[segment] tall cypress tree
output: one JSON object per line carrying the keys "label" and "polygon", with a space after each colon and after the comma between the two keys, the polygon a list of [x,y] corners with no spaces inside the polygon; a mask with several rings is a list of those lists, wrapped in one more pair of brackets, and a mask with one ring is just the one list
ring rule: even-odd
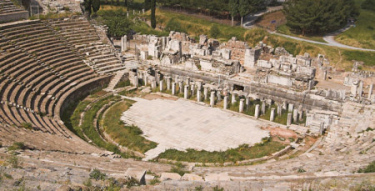
{"label": "tall cypress tree", "polygon": [[97,13],[97,12],[100,8],[100,0],[92,0],[92,8],[95,14]]}
{"label": "tall cypress tree", "polygon": [[241,17],[241,28],[243,25],[243,20],[244,16],[246,16],[249,12],[250,5],[249,0],[239,0],[239,13]]}
{"label": "tall cypress tree", "polygon": [[232,21],[231,23],[233,27],[234,25],[234,18],[238,13],[238,0],[230,0],[229,3],[229,11],[231,15]]}
{"label": "tall cypress tree", "polygon": [[151,27],[155,29],[156,27],[156,21],[155,12],[156,4],[156,0],[152,0],[151,3]]}

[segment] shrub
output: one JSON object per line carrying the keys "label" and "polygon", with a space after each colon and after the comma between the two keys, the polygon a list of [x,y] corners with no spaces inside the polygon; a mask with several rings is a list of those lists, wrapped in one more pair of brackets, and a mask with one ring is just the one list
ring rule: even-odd
{"label": "shrub", "polygon": [[32,124],[31,123],[23,122],[21,125],[23,128],[31,130],[32,128]]}
{"label": "shrub", "polygon": [[365,168],[361,169],[358,170],[358,173],[370,173],[375,172],[375,161],[372,162],[367,166]]}
{"label": "shrub", "polygon": [[96,169],[95,169],[90,173],[90,177],[91,179],[100,180],[105,180],[106,176],[106,174],[101,172],[100,170]]}
{"label": "shrub", "polygon": [[26,148],[23,142],[14,142],[13,145],[8,148],[9,151],[13,150],[17,150],[21,149],[22,150]]}
{"label": "shrub", "polygon": [[217,25],[214,24],[211,28],[209,32],[210,36],[214,38],[217,38],[221,33]]}

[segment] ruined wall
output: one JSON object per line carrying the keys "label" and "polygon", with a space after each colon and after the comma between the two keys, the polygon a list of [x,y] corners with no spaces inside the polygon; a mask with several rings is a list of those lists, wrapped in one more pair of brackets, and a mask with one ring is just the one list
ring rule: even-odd
{"label": "ruined wall", "polygon": [[23,20],[28,18],[29,14],[27,11],[23,11],[21,12],[10,13],[4,14],[0,14],[0,23],[8,22],[12,21]]}

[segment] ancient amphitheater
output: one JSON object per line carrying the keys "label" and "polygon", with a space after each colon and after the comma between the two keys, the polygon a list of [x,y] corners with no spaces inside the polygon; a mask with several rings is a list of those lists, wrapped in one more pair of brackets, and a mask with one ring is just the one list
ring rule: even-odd
{"label": "ancient amphitheater", "polygon": [[[94,189],[103,190],[111,188],[139,190],[356,190],[374,189],[375,173],[358,173],[375,159],[375,97],[373,93],[374,73],[357,71],[342,73],[333,69],[323,54],[313,58],[309,54],[293,56],[281,47],[272,48],[261,42],[254,48],[234,38],[223,44],[202,34],[197,42],[184,33],[171,32],[169,36],[161,37],[137,34],[123,37],[120,41],[108,39],[104,28],[93,24],[81,16],[58,19],[37,20],[20,20],[25,17],[24,12],[8,0],[1,0],[0,5],[0,102],[0,164],[0,190],[85,190]],[[132,103],[126,111],[119,114],[123,124],[137,126],[145,139],[156,143],[154,147],[141,151],[116,143],[117,138],[105,130],[102,119],[109,110],[124,100]],[[280,148],[257,157],[234,160],[230,154],[223,156],[223,161],[177,161],[177,158],[163,157],[167,150],[184,151],[191,150],[221,153],[229,149],[233,150],[251,147],[263,149],[268,140],[282,144]],[[77,130],[75,126],[84,126],[86,121],[95,127],[93,131]],[[107,176],[101,180],[92,176],[95,168]],[[100,139],[97,144],[90,133],[95,133]],[[77,116],[78,124],[72,124],[72,116]],[[76,106],[80,103],[87,103],[83,109]],[[110,143],[116,152],[106,149]]]}

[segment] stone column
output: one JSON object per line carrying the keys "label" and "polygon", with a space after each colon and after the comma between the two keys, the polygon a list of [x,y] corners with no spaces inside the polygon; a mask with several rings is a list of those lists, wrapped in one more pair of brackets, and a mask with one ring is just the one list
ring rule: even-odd
{"label": "stone column", "polygon": [[227,109],[228,105],[228,96],[226,96],[228,95],[224,96],[224,101],[223,108],[226,109]]}
{"label": "stone column", "polygon": [[163,81],[165,80],[161,80],[159,81],[160,83],[159,82],[160,92],[164,91],[163,90],[163,84],[164,86]]}
{"label": "stone column", "polygon": [[281,116],[282,114],[282,106],[283,105],[279,104],[277,106],[277,112],[278,116]]}
{"label": "stone column", "polygon": [[195,85],[193,83],[191,86],[191,94],[192,96],[195,95]]}
{"label": "stone column", "polygon": [[214,107],[215,99],[215,91],[211,91],[210,100],[210,106],[213,107]]}
{"label": "stone column", "polygon": [[244,99],[240,99],[239,110],[240,113],[242,113],[244,109]]}
{"label": "stone column", "polygon": [[181,80],[179,83],[179,93],[183,93],[183,82]]}
{"label": "stone column", "polygon": [[184,90],[184,98],[187,99],[188,99],[188,91],[189,93],[188,88],[190,86],[186,85],[185,85]]}
{"label": "stone column", "polygon": [[197,90],[197,101],[200,102],[201,102],[201,90]]}
{"label": "stone column", "polygon": [[356,84],[352,84],[351,91],[351,95],[352,93],[353,97],[356,97],[357,95],[357,85]]}
{"label": "stone column", "polygon": [[138,76],[134,76],[134,85],[137,89],[138,87]]}
{"label": "stone column", "polygon": [[151,83],[151,88],[154,89],[156,88],[156,81],[154,79]]}
{"label": "stone column", "polygon": [[246,102],[245,100],[246,109],[248,109],[250,105],[250,98],[246,96]]}
{"label": "stone column", "polygon": [[143,77],[144,85],[147,86],[148,84],[147,79],[148,81],[147,76],[148,75],[147,72],[144,72],[143,76],[144,78]]}
{"label": "stone column", "polygon": [[270,121],[273,122],[275,118],[275,108],[271,108]]}
{"label": "stone column", "polygon": [[217,100],[220,101],[221,101],[221,94],[219,89],[218,91],[216,91],[217,96]]}
{"label": "stone column", "polygon": [[266,111],[266,104],[265,100],[262,100],[261,110],[261,114],[264,115]]}
{"label": "stone column", "polygon": [[303,110],[300,110],[298,114],[299,121],[303,121]]}
{"label": "stone column", "polygon": [[363,89],[363,81],[360,81],[359,85],[358,92],[360,99],[362,97]]}
{"label": "stone column", "polygon": [[187,77],[186,84],[190,86],[190,77]]}
{"label": "stone column", "polygon": [[176,91],[176,83],[174,82],[172,82],[172,95],[175,95]]}
{"label": "stone column", "polygon": [[372,93],[373,89],[373,84],[370,84],[369,88],[368,99],[371,100]]}
{"label": "stone column", "polygon": [[296,122],[298,121],[298,111],[299,110],[295,109],[293,111],[293,121]]}
{"label": "stone column", "polygon": [[232,95],[231,104],[234,104],[236,101],[235,94],[233,92]]}
{"label": "stone column", "polygon": [[260,106],[258,103],[255,108],[255,115],[254,113],[255,118],[259,118],[259,112]]}
{"label": "stone column", "polygon": [[170,90],[171,88],[171,78],[169,77],[166,78],[167,84],[167,90]]}
{"label": "stone column", "polygon": [[288,104],[288,112],[293,112],[294,106],[293,104]]}
{"label": "stone column", "polygon": [[325,127],[324,129],[325,124],[326,123],[322,122],[321,121],[319,134],[322,135],[324,131]]}
{"label": "stone column", "polygon": [[179,75],[176,75],[175,77],[175,81],[176,83],[179,82]]}
{"label": "stone column", "polygon": [[327,75],[328,73],[326,69],[324,72],[324,77],[323,75],[324,80],[327,80]]}
{"label": "stone column", "polygon": [[314,81],[313,80],[309,80],[308,83],[308,90],[312,90],[312,89],[314,86],[313,82],[314,84]]}
{"label": "stone column", "polygon": [[287,105],[286,101],[283,101],[282,108],[282,109],[287,110]]}
{"label": "stone column", "polygon": [[207,100],[208,98],[208,88],[206,87],[204,87],[204,100]]}
{"label": "stone column", "polygon": [[287,125],[290,126],[292,122],[292,113],[288,113],[287,118]]}
{"label": "stone column", "polygon": [[155,79],[157,84],[161,83],[160,82],[160,77],[159,70],[156,70],[155,73]]}

